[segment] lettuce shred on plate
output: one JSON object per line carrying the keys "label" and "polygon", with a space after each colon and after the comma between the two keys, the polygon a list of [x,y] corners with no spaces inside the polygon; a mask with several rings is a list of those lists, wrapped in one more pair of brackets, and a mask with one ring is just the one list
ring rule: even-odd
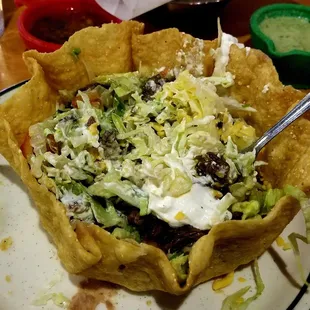
{"label": "lettuce shred on plate", "polygon": [[217,223],[230,220],[244,220],[265,217],[279,199],[292,188],[276,189],[265,188],[255,168],[263,163],[255,161],[255,155],[252,151],[242,155],[241,151],[256,141],[255,130],[243,120],[232,116],[236,110],[256,113],[252,108],[243,105],[225,95],[223,76],[221,83],[212,77],[194,77],[187,71],[183,71],[178,76],[158,74],[148,78],[140,76],[137,72],[97,77],[93,84],[75,93],[62,91],[57,111],[53,117],[30,127],[29,134],[33,153],[28,158],[32,173],[41,183],[46,185],[66,207],[67,215],[73,225],[77,221],[97,224],[119,239],[131,239],[156,245],[168,255],[181,283],[186,280],[188,265],[188,254],[193,243],[208,232]]}
{"label": "lettuce shred on plate", "polygon": [[259,270],[259,268],[257,260],[255,260],[252,266],[253,273],[256,286],[256,293],[252,296],[244,300],[243,296],[250,290],[251,286],[247,286],[239,290],[233,294],[225,298],[223,302],[221,310],[244,310],[248,308],[250,304],[258,298],[263,292],[265,287],[262,280]]}

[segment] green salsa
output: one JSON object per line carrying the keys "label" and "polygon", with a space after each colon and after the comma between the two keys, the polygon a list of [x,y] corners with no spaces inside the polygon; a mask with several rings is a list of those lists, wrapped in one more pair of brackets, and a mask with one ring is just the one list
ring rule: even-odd
{"label": "green salsa", "polygon": [[285,16],[281,17],[266,18],[260,25],[261,31],[273,41],[275,46],[276,51],[281,52],[288,52],[292,50],[297,50],[306,51],[310,52],[310,23],[308,19],[299,17],[292,17]]}

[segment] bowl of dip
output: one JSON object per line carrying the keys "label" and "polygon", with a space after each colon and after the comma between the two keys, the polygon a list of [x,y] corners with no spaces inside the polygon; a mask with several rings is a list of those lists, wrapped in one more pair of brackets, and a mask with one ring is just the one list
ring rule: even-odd
{"label": "bowl of dip", "polygon": [[104,23],[108,23],[112,22],[119,23],[119,19],[113,16],[104,10],[93,0],[15,0],[16,5],[26,5],[27,7],[20,16],[18,22],[18,28],[21,37],[29,49],[36,49],[40,52],[52,52],[60,48],[65,41],[75,32],[90,26],[100,26]]}
{"label": "bowl of dip", "polygon": [[280,77],[281,81],[285,84],[291,84],[298,88],[310,88],[310,7],[294,4],[273,4],[261,8],[254,12],[250,20],[250,24],[252,39],[252,43],[253,47],[258,48],[271,57]]}

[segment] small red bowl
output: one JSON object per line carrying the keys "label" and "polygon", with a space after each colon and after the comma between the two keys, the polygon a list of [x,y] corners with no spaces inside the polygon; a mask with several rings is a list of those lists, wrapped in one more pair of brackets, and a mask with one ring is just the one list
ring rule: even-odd
{"label": "small red bowl", "polygon": [[103,24],[112,22],[120,24],[121,20],[102,9],[96,2],[95,0],[26,0],[15,0],[16,5],[24,4],[28,6],[21,14],[18,21],[18,28],[21,37],[29,49],[35,49],[41,52],[52,52],[60,48],[62,45],[42,40],[38,38],[31,33],[31,30],[35,22],[45,17],[56,17],[62,16],[66,13],[89,14],[96,18],[96,20]]}

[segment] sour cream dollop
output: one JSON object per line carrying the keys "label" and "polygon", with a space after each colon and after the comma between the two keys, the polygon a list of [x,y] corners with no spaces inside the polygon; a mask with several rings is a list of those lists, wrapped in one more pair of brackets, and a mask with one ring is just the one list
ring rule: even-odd
{"label": "sour cream dollop", "polygon": [[215,67],[214,69],[213,76],[223,76],[226,72],[226,67],[229,61],[229,56],[231,45],[235,44],[236,45],[240,48],[244,48],[244,44],[240,43],[238,43],[238,39],[235,37],[229,34],[227,34],[223,32],[222,35],[221,42],[221,46],[217,49],[216,50],[214,55],[215,61]]}
{"label": "sour cream dollop", "polygon": [[168,223],[171,227],[179,227],[187,224],[201,230],[206,230],[219,223],[232,218],[232,214],[227,209],[234,201],[233,196],[229,193],[225,195],[222,199],[215,199],[213,193],[214,191],[210,188],[198,184],[194,184],[189,192],[177,198],[169,196],[163,197],[159,196],[160,190],[151,184],[144,185],[143,189],[149,193],[149,210],[153,212],[158,218],[163,220]]}

